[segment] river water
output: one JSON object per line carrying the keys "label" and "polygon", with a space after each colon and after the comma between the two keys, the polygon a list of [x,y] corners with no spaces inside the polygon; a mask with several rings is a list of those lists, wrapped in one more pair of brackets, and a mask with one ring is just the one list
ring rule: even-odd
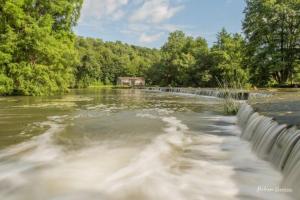
{"label": "river water", "polygon": [[170,94],[137,90],[87,89],[73,91],[67,95],[55,97],[4,97],[0,99],[0,199],[11,200],[135,200],[196,200],[245,199],[290,200],[289,193],[276,191],[280,187],[281,175],[266,162],[258,159],[251,151],[248,143],[239,139],[240,130],[235,124],[236,118],[221,115],[221,100],[217,98],[201,96]]}

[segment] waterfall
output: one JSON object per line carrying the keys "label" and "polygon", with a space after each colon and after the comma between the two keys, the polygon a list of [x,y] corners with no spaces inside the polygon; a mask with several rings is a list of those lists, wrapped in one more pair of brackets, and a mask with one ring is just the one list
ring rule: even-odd
{"label": "waterfall", "polygon": [[[293,161],[295,166],[300,159],[300,153],[293,156],[293,160],[289,159],[289,156],[295,154],[294,147],[300,148],[300,144],[297,146],[297,143],[300,143],[300,133],[295,127],[287,127],[287,125],[279,124],[270,117],[266,117],[254,111],[250,105],[243,103],[241,106],[237,114],[238,124],[242,129],[241,138],[251,142],[253,151],[261,158],[269,161],[279,170],[283,171],[286,165],[290,168],[293,167],[288,165]],[[254,97],[263,97],[268,96],[271,94],[255,93],[251,93],[238,90],[230,91],[206,88],[183,88],[161,87],[151,87],[146,90],[175,93],[185,93],[198,95],[211,96],[222,98],[229,96],[239,100],[245,100]]]}
{"label": "waterfall", "polygon": [[271,118],[263,116],[253,110],[251,106],[245,103],[246,104],[242,104],[237,115],[238,120],[238,124],[241,128],[242,132],[240,137],[250,142],[252,146],[252,149],[257,155],[259,157],[270,162],[277,169],[282,172],[283,176],[282,186],[293,190],[293,194],[298,200],[300,197],[300,191],[298,188],[300,184],[300,131],[295,126],[290,127],[284,124],[280,124]]}
{"label": "waterfall", "polygon": [[239,100],[247,100],[251,98],[263,97],[267,97],[272,95],[268,93],[255,92],[251,92],[242,90],[234,89],[226,89],[206,88],[189,88],[169,87],[149,87],[145,90],[163,92],[178,93],[182,93],[199,95],[206,96],[211,96],[221,98],[225,98],[229,96],[232,98]]}
{"label": "waterfall", "polygon": [[262,93],[255,93],[242,90],[228,90],[224,89],[206,88],[192,88],[164,87],[149,87],[145,90],[161,92],[180,93],[190,94],[206,96],[211,96],[221,98],[225,98],[229,96],[232,98],[239,100],[248,100],[249,98],[256,97],[261,97],[270,96],[270,94]]}
{"label": "waterfall", "polygon": [[[283,177],[281,188],[292,189],[292,194],[296,199],[300,199],[300,192],[299,188],[300,184],[300,130],[293,126],[292,127],[285,124],[280,124],[273,119],[262,115],[255,111],[251,106],[246,103],[241,105],[237,114],[237,122],[242,131],[240,137],[245,140],[250,141],[252,150],[253,150],[259,158],[269,161],[277,170],[282,171]],[[252,93],[239,90],[234,90],[230,91],[205,88],[193,88],[151,87],[146,90],[162,92],[179,93],[185,93],[198,95],[219,97],[220,98],[231,97],[238,100],[247,100],[253,97],[267,97],[271,95],[267,93]]]}

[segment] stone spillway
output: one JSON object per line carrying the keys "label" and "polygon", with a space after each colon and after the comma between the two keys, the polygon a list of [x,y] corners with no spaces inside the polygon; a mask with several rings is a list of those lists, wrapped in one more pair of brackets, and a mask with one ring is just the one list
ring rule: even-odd
{"label": "stone spillway", "polygon": [[[299,188],[300,184],[300,130],[295,126],[278,123],[275,119],[263,115],[257,112],[245,101],[240,107],[237,116],[237,123],[241,130],[241,139],[249,141],[253,152],[260,158],[269,162],[278,170],[282,173],[283,177],[281,188],[291,189],[295,199],[300,199],[300,192]],[[153,87],[146,89],[153,91],[176,93],[182,93],[207,96],[212,96],[222,98],[231,97],[238,100],[247,100],[253,97],[266,97],[271,96],[270,94],[254,93],[238,90],[226,90],[203,88],[189,88]]]}
{"label": "stone spillway", "polygon": [[270,94],[251,92],[243,90],[220,89],[212,88],[188,88],[168,87],[149,87],[145,90],[152,91],[161,92],[180,93],[190,94],[206,96],[211,96],[221,98],[231,97],[231,98],[239,100],[247,100],[254,97],[263,97],[270,96]]}
{"label": "stone spillway", "polygon": [[280,171],[281,171],[283,175],[282,188],[291,188],[296,199],[300,199],[300,192],[299,188],[300,182],[300,131],[297,127],[293,126],[289,126],[284,124],[280,124],[271,118],[261,115],[253,110],[251,106],[245,103],[246,104],[242,104],[237,115],[238,123],[242,130],[241,138],[246,140],[250,142],[253,150],[257,155],[259,157],[272,163],[272,165]]}

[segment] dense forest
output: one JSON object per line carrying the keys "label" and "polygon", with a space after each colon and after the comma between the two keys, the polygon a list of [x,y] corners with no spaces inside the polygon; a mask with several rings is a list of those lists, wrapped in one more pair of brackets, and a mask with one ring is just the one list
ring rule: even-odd
{"label": "dense forest", "polygon": [[78,57],[74,44],[76,37],[72,32],[72,28],[76,23],[80,15],[80,11],[82,4],[82,0],[47,1],[27,0],[0,0],[0,90],[0,94],[37,95],[48,95],[65,92],[75,84],[73,68],[77,65]]}
{"label": "dense forest", "polygon": [[217,87],[219,81],[225,81],[230,85],[238,83],[246,87],[259,87],[282,86],[299,84],[300,78],[300,0],[247,0],[243,25],[243,34],[229,33],[223,28],[218,34],[215,42],[210,48],[205,39],[200,37],[196,38],[188,36],[182,31],[171,32],[167,41],[160,49],[152,49],[116,42],[105,42],[100,39],[77,37],[72,30],[79,18],[83,0],[42,1],[38,0],[0,0],[0,95],[48,95],[66,92],[70,88],[81,88],[96,84],[110,85],[115,84],[118,76],[145,76],[148,85],[203,87]]}
{"label": "dense forest", "polygon": [[159,50],[141,47],[125,44],[121,42],[104,42],[99,39],[77,37],[75,45],[77,50],[78,50],[80,62],[76,65],[74,73],[76,82],[76,87],[86,87],[92,84],[101,84],[108,85],[115,84],[119,76],[145,76],[154,63],[159,61],[161,56]]}

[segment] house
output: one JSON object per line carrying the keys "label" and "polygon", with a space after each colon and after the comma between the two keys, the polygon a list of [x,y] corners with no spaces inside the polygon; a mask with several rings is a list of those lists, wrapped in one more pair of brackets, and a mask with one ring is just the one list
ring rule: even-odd
{"label": "house", "polygon": [[142,77],[119,77],[117,80],[117,85],[124,86],[145,86],[145,79]]}

